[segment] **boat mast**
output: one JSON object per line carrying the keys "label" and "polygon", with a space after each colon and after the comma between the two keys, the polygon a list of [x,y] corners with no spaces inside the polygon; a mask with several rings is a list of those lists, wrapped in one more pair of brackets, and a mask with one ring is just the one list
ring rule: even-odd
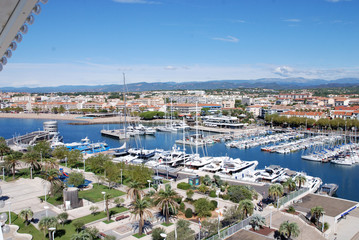
{"label": "boat mast", "polygon": [[125,139],[127,139],[127,131],[126,116],[127,115],[126,110],[127,110],[126,107],[126,92],[125,73],[123,73],[123,81],[124,85],[123,87],[124,103],[124,129]]}
{"label": "boat mast", "polygon": [[198,112],[197,114],[198,109],[197,108],[198,104],[196,101],[196,119],[195,117],[196,121],[196,154],[198,154]]}

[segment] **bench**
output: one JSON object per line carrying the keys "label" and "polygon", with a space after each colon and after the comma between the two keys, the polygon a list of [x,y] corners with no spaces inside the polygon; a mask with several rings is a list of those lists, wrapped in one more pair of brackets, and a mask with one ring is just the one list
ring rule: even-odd
{"label": "bench", "polygon": [[117,217],[116,216],[115,220],[118,221],[128,218],[129,218],[129,215],[122,215]]}

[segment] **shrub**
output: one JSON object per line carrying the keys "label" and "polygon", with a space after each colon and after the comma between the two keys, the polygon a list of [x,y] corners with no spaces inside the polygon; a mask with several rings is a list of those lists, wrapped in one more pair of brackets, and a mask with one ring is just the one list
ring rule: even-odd
{"label": "shrub", "polygon": [[242,186],[233,185],[228,188],[228,193],[229,197],[232,202],[238,203],[242,200],[249,199],[247,200],[252,200],[252,191],[247,188],[248,187]]}
{"label": "shrub", "polygon": [[221,198],[224,200],[229,200],[230,198],[230,196],[226,194],[222,195],[220,195],[220,199]]}
{"label": "shrub", "polygon": [[211,209],[212,211],[216,209],[218,206],[218,202],[215,200],[211,200],[211,203],[210,201],[212,208]]}
{"label": "shrub", "polygon": [[191,188],[191,185],[187,183],[183,182],[182,182],[178,184],[177,183],[177,188],[184,190],[187,190]]}
{"label": "shrub", "polygon": [[295,213],[296,210],[295,209],[293,206],[289,206],[287,212],[290,213]]}
{"label": "shrub", "polygon": [[160,236],[161,233],[165,233],[165,230],[163,228],[159,227],[160,228],[154,228],[152,232],[152,240],[163,240],[164,238]]}
{"label": "shrub", "polygon": [[193,194],[194,196],[194,191],[190,189],[188,191],[187,189],[186,195],[188,200],[192,200]]}
{"label": "shrub", "polygon": [[324,231],[328,230],[329,226],[330,226],[328,222],[325,222],[324,225]]}
{"label": "shrub", "polygon": [[174,199],[179,205],[182,201],[182,197],[178,197]]}
{"label": "shrub", "polygon": [[188,218],[192,218],[193,214],[192,209],[191,208],[187,208],[185,212],[185,217]]}
{"label": "shrub", "polygon": [[216,192],[213,190],[212,189],[209,193],[209,197],[210,197],[214,198],[217,197]]}
{"label": "shrub", "polygon": [[185,205],[182,201],[180,204],[179,210],[180,208],[180,212],[181,210],[183,212],[185,209]]}
{"label": "shrub", "polygon": [[211,212],[212,206],[210,201],[206,198],[200,198],[194,203],[195,209],[196,214],[200,217],[209,217],[211,216]]}

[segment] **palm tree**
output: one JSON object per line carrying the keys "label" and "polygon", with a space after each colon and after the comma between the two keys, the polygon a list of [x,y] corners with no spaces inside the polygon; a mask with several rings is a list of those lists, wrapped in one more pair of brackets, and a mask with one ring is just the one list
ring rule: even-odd
{"label": "palm tree", "polygon": [[30,165],[31,168],[35,170],[38,170],[40,167],[40,163],[38,161],[39,157],[37,153],[33,152],[29,152],[25,154],[24,154],[22,158],[23,158],[28,165]]}
{"label": "palm tree", "polygon": [[296,186],[296,185],[295,181],[291,178],[289,178],[282,184],[285,188],[286,186],[290,192],[291,191],[295,190]]}
{"label": "palm tree", "polygon": [[[57,223],[57,218],[55,217],[46,217],[42,218],[39,222],[39,228],[42,232],[43,231],[45,237],[46,233],[46,229],[47,230],[51,227],[56,227]],[[51,239],[50,232],[48,232],[49,236],[49,239]]]}
{"label": "palm tree", "polygon": [[33,212],[29,207],[28,209],[26,209],[22,210],[19,214],[19,217],[25,220],[26,225],[29,225],[30,222],[29,219],[32,219],[34,213]]}
{"label": "palm tree", "polygon": [[19,158],[16,154],[13,153],[5,157],[5,164],[11,168],[12,170],[13,179],[15,179],[16,165],[17,167],[20,163]]}
{"label": "palm tree", "polygon": [[107,215],[107,221],[110,222],[110,216],[109,205],[109,201],[111,198],[111,194],[107,193],[105,195],[105,208]]}
{"label": "palm tree", "polygon": [[175,199],[178,198],[178,193],[171,189],[171,186],[167,184],[166,186],[165,184],[165,190],[161,189],[157,194],[155,198],[155,201],[156,205],[162,209],[162,213],[165,215],[166,223],[167,224],[169,224],[169,220],[170,208],[174,213],[176,210],[179,206]]}
{"label": "palm tree", "polygon": [[296,175],[295,181],[298,185],[299,183],[299,188],[301,188],[302,184],[304,184],[306,181],[306,177],[302,175],[298,175],[297,177]]}
{"label": "palm tree", "polygon": [[253,215],[250,221],[250,225],[251,224],[253,229],[256,231],[263,227],[265,224],[265,218],[262,216],[258,214],[254,214],[256,215]]}
{"label": "palm tree", "polygon": [[10,152],[10,148],[8,147],[4,138],[2,137],[0,137],[0,151],[1,161],[4,155],[5,154]]}
{"label": "palm tree", "polygon": [[268,192],[269,192],[269,196],[273,197],[275,202],[279,196],[280,198],[283,194],[283,186],[279,184],[274,184],[270,186]]}
{"label": "palm tree", "polygon": [[58,164],[57,159],[53,158],[46,158],[45,157],[43,166],[45,171],[48,171],[50,169],[54,169],[58,167]]}
{"label": "palm tree", "polygon": [[62,184],[61,178],[60,180],[59,178],[59,174],[58,170],[54,169],[49,169],[49,170],[43,173],[43,174],[45,185],[47,181],[50,182],[50,186],[51,196],[54,196],[55,192],[54,191],[54,186]]}
{"label": "palm tree", "polygon": [[311,216],[315,218],[316,224],[318,227],[319,225],[319,220],[321,215],[324,214],[324,210],[323,207],[319,206],[317,206],[312,208],[311,209]]}
{"label": "palm tree", "polygon": [[144,195],[144,191],[141,188],[141,184],[135,181],[131,181],[133,182],[130,182],[129,187],[127,191],[127,197],[129,197],[134,201],[136,201],[136,199],[140,198]]}
{"label": "palm tree", "polygon": [[279,231],[286,239],[291,239],[291,236],[296,237],[298,237],[300,233],[299,227],[298,226],[296,222],[290,223],[289,221],[285,221],[287,222],[283,222],[280,226]]}
{"label": "palm tree", "polygon": [[142,232],[145,218],[152,218],[153,216],[152,212],[149,210],[150,206],[150,204],[147,200],[139,198],[137,198],[132,204],[131,210],[133,211],[130,213],[134,214],[135,218],[139,218],[139,235],[142,235]]}
{"label": "palm tree", "polygon": [[245,218],[249,217],[248,216],[248,215],[252,215],[253,213],[254,207],[253,203],[249,200],[248,199],[244,199],[239,202],[239,209],[244,217]]}
{"label": "palm tree", "polygon": [[89,233],[85,231],[80,231],[82,232],[74,234],[71,236],[71,240],[93,240],[93,238],[90,233]]}

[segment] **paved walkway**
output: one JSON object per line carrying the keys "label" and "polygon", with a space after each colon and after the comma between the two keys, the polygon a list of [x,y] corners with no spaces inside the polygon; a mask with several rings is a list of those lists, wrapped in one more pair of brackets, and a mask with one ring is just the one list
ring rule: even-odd
{"label": "paved walkway", "polygon": [[[292,238],[294,239],[307,240],[325,240],[325,239],[319,231],[313,227],[305,223],[297,216],[289,214],[286,214],[280,211],[277,211],[272,213],[272,228],[279,229],[281,223],[282,223],[286,221],[292,222],[296,222],[297,223],[300,230],[300,235],[296,238]],[[267,226],[269,226],[270,219],[269,216],[266,218]]]}

